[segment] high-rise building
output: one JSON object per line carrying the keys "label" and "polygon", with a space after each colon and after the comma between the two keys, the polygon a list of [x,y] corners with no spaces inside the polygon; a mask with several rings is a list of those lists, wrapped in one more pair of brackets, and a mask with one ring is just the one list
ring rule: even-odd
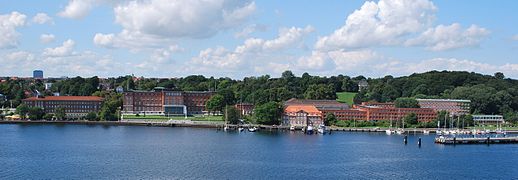
{"label": "high-rise building", "polygon": [[34,70],[33,73],[33,78],[36,79],[43,79],[43,71],[41,70]]}

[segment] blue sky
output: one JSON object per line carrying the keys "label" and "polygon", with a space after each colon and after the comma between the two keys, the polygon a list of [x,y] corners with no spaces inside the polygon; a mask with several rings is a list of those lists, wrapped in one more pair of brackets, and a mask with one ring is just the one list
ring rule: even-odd
{"label": "blue sky", "polygon": [[239,78],[267,74],[278,76],[285,70],[291,70],[300,76],[303,72],[325,76],[342,74],[351,76],[362,75],[370,77],[393,75],[398,76],[433,70],[456,70],[471,71],[487,74],[502,72],[508,77],[518,78],[518,28],[516,23],[518,1],[478,1],[414,0],[344,1],[338,0],[320,1],[296,0],[276,1],[272,0],[258,1],[223,0],[206,1],[196,0],[145,0],[139,1],[91,0],[27,1],[0,1],[0,76],[30,76],[33,69],[43,69],[46,76],[93,76],[110,77],[130,74],[149,77],[178,77],[196,74],[208,76]]}

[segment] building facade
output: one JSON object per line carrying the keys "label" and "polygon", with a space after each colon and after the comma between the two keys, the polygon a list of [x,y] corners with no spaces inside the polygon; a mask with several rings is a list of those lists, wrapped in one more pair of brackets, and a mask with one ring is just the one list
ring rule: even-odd
{"label": "building facade", "polygon": [[128,114],[146,114],[169,115],[186,115],[203,114],[207,113],[205,106],[206,102],[214,95],[214,92],[183,91],[167,91],[131,91],[123,93],[123,113]]}
{"label": "building facade", "polygon": [[36,79],[43,79],[44,78],[43,73],[43,71],[41,70],[34,70],[33,73],[33,78]]}
{"label": "building facade", "polygon": [[322,112],[317,109],[314,105],[287,105],[284,111],[283,120],[282,124],[287,125],[299,127],[304,127],[309,125],[314,126],[318,126],[322,124],[323,124],[323,120],[324,118]]}
{"label": "building facade", "polygon": [[93,96],[48,96],[44,97],[33,97],[22,100],[23,103],[30,107],[39,107],[43,109],[45,113],[54,114],[58,111],[59,108],[63,108],[65,112],[66,118],[81,118],[85,116],[91,112],[98,112],[100,111],[103,100],[101,97]]}
{"label": "building facade", "polygon": [[504,123],[505,121],[503,116],[501,115],[472,115],[473,119],[473,121],[477,124],[495,124]]}
{"label": "building facade", "polygon": [[241,115],[252,115],[253,111],[255,107],[253,104],[249,103],[239,103],[234,106],[238,111],[239,111]]}
{"label": "building facade", "polygon": [[460,115],[469,114],[470,112],[470,106],[471,102],[470,100],[452,99],[416,99],[418,102],[421,108],[430,108],[435,110],[436,111],[446,111],[450,113],[452,115]]}

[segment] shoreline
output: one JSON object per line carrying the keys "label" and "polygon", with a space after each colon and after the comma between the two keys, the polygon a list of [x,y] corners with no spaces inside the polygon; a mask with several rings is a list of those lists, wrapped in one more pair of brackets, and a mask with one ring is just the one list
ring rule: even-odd
{"label": "shoreline", "polygon": [[[8,121],[0,121],[0,125],[3,124],[23,124],[28,125],[32,124],[37,125],[49,125],[47,124],[56,125],[92,125],[115,126],[140,126],[163,127],[182,127],[203,128],[207,128],[222,129],[224,126],[224,124],[218,123],[208,123],[205,121],[185,121],[163,122],[141,121],[36,121],[14,120],[10,120]],[[368,127],[370,128],[360,127],[355,128],[351,127],[335,127],[333,126],[328,129],[332,131],[355,132],[374,132],[385,133],[385,130],[390,129],[384,127],[376,128]],[[274,130],[289,131],[290,126],[281,126],[259,125],[233,125],[229,124],[228,126],[233,129],[240,127],[250,127],[254,126],[264,130]],[[407,128],[405,130],[406,134],[423,134],[424,130],[429,131],[430,134],[436,134],[436,128]],[[508,130],[507,133],[514,134],[518,134],[518,130]]]}

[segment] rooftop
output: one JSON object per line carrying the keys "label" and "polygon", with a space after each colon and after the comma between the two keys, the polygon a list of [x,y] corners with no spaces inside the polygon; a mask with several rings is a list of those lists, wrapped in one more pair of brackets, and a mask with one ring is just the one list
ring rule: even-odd
{"label": "rooftop", "polygon": [[96,96],[47,96],[43,97],[32,97],[24,99],[24,101],[102,101],[103,99],[103,98]]}
{"label": "rooftop", "polygon": [[285,110],[285,112],[296,112],[303,111],[307,113],[321,113],[315,106],[311,105],[288,105]]}

